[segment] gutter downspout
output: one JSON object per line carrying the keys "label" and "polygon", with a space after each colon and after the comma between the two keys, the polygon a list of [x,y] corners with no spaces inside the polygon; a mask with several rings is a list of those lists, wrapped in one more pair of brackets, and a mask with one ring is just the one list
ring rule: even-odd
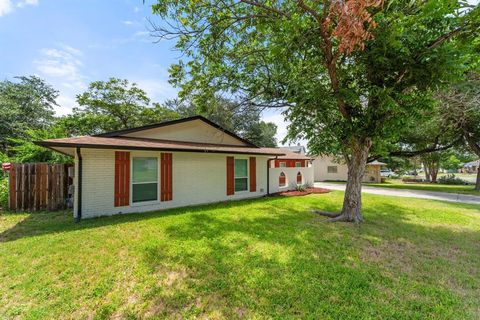
{"label": "gutter downspout", "polygon": [[278,157],[279,156],[275,156],[275,158],[271,158],[267,160],[267,196],[270,195],[269,185],[269,181],[270,175],[269,176],[270,163],[272,160],[276,160]]}
{"label": "gutter downspout", "polygon": [[81,148],[77,147],[76,150],[77,157],[78,161],[77,184],[76,188],[77,196],[77,215],[75,218],[75,222],[79,223],[82,217],[82,163]]}

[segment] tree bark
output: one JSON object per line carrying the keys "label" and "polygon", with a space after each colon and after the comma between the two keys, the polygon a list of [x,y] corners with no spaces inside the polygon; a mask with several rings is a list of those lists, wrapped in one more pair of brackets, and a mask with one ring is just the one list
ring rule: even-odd
{"label": "tree bark", "polygon": [[480,164],[479,162],[479,167],[477,169],[477,176],[476,181],[475,190],[479,190],[480,192]]}
{"label": "tree bark", "polygon": [[362,182],[364,174],[370,147],[371,147],[371,140],[368,138],[354,141],[351,146],[352,152],[347,162],[348,168],[348,177],[342,211],[338,216],[330,219],[330,221],[341,221],[354,222],[358,223],[363,221],[363,217],[361,211],[362,204],[361,199]]}

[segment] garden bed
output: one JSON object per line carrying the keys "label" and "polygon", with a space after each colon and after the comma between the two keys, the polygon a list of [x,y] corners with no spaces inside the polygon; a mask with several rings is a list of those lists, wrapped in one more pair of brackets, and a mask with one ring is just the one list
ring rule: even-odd
{"label": "garden bed", "polygon": [[304,190],[303,191],[293,190],[283,192],[279,192],[278,195],[285,196],[302,196],[310,194],[317,194],[328,193],[332,190],[324,188],[313,187],[311,188],[307,188]]}

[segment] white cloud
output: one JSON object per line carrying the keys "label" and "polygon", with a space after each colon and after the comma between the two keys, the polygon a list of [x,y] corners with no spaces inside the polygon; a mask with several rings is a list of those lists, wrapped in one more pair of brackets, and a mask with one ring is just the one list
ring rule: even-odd
{"label": "white cloud", "polygon": [[72,111],[74,107],[78,107],[74,94],[63,93],[62,92],[56,100],[58,107],[55,107],[55,111],[57,116],[61,116],[66,115],[72,113]]}
{"label": "white cloud", "polygon": [[135,24],[135,22],[133,21],[128,20],[124,20],[120,22],[123,22],[121,23],[128,26],[131,25]]}
{"label": "white cloud", "polygon": [[11,0],[0,0],[0,17],[4,15],[8,14],[13,10],[13,6]]}
{"label": "white cloud", "polygon": [[284,139],[287,134],[288,130],[287,127],[289,123],[285,120],[284,116],[280,113],[264,112],[262,115],[262,120],[266,122],[272,122],[277,125],[277,131],[276,138],[279,143]]}
{"label": "white cloud", "polygon": [[45,76],[57,78],[65,87],[72,88],[77,88],[77,89],[85,87],[83,83],[84,78],[81,74],[80,69],[82,65],[81,57],[82,53],[80,50],[67,45],[60,45],[59,48],[45,48],[40,50],[41,54],[41,58],[34,61],[38,71]]}
{"label": "white cloud", "polygon": [[59,89],[60,94],[57,100],[58,107],[55,108],[55,113],[60,116],[71,113],[73,108],[77,106],[75,95],[88,87],[85,84],[86,78],[82,73],[83,59],[83,52],[76,48],[63,44],[59,44],[52,48],[44,48],[40,50],[40,57],[33,62],[39,72],[39,76],[45,78],[48,82],[53,84],[55,88]]}
{"label": "white cloud", "polygon": [[23,0],[17,1],[14,6],[14,3],[10,0],[0,0],[0,17],[8,14],[12,12],[13,12],[15,7],[22,8],[26,6],[31,5],[35,6],[38,5],[38,0]]}
{"label": "white cloud", "polygon": [[137,13],[140,11],[140,8],[137,6],[134,7],[134,12]]}
{"label": "white cloud", "polygon": [[177,90],[170,85],[166,79],[136,79],[132,77],[132,82],[137,83],[140,88],[146,91],[149,98],[154,102],[162,102],[168,99],[174,99],[177,95]]}
{"label": "white cloud", "polygon": [[21,8],[25,6],[30,5],[37,6],[38,4],[38,0],[22,0],[17,3],[17,7]]}

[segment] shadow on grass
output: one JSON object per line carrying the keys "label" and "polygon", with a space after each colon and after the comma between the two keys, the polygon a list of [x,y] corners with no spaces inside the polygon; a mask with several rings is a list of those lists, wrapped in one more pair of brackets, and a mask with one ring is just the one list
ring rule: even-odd
{"label": "shadow on grass", "polygon": [[[137,229],[145,232],[134,245],[127,241],[123,244],[146,268],[155,281],[145,288],[139,287],[139,304],[147,306],[148,316],[179,318],[336,318],[445,318],[468,318],[480,288],[478,262],[480,258],[480,233],[460,225],[455,229],[438,223],[422,224],[414,219],[420,216],[423,223],[429,219],[413,206],[405,206],[406,199],[382,198],[378,196],[365,196],[365,224],[359,226],[342,223],[327,223],[324,218],[309,212],[310,207],[329,211],[339,211],[341,204],[339,192],[330,196],[319,195],[285,199],[278,197],[230,202],[153,212],[122,215],[86,220],[76,225],[68,213],[48,213],[32,214],[0,235],[3,242],[45,234],[72,231],[188,214],[188,219],[174,219],[160,229],[151,226]],[[441,203],[447,208],[479,208],[472,205]],[[212,214],[212,209],[236,209],[227,212],[219,210]],[[153,231],[162,231],[162,237],[156,237]],[[248,203],[256,206],[247,208]]]}
{"label": "shadow on grass", "polygon": [[[465,316],[472,310],[464,305],[474,301],[480,270],[471,271],[480,257],[479,232],[466,229],[453,230],[445,226],[427,226],[410,221],[413,210],[386,203],[377,203],[374,208],[366,209],[367,222],[362,226],[340,223],[326,223],[324,218],[306,214],[305,209],[269,206],[261,209],[269,210],[272,216],[251,219],[247,216],[234,219],[202,213],[196,214],[188,221],[167,227],[169,243],[151,244],[144,251],[143,258],[152,271],[183,269],[188,275],[171,291],[166,291],[163,283],[152,289],[158,296],[156,303],[161,306],[156,315],[165,316],[190,308],[195,316],[195,305],[203,310],[217,311],[227,318],[262,317],[274,314],[279,317],[320,317],[342,318],[347,314],[371,318],[419,318],[430,316],[447,319]],[[321,205],[322,209],[333,210],[338,209],[337,204]],[[455,204],[455,207],[473,208],[469,205]],[[195,244],[201,242],[202,246],[196,250]]]}
{"label": "shadow on grass", "polygon": [[152,219],[195,212],[196,213],[207,212],[216,208],[232,208],[239,207],[252,202],[270,204],[282,198],[273,196],[263,198],[235,201],[222,202],[211,204],[193,206],[149,212],[123,214],[86,219],[78,223],[75,223],[71,211],[45,212],[26,213],[6,212],[0,213],[5,216],[27,216],[12,227],[0,233],[0,242],[6,242],[28,237],[60,232],[66,232],[99,227]]}

